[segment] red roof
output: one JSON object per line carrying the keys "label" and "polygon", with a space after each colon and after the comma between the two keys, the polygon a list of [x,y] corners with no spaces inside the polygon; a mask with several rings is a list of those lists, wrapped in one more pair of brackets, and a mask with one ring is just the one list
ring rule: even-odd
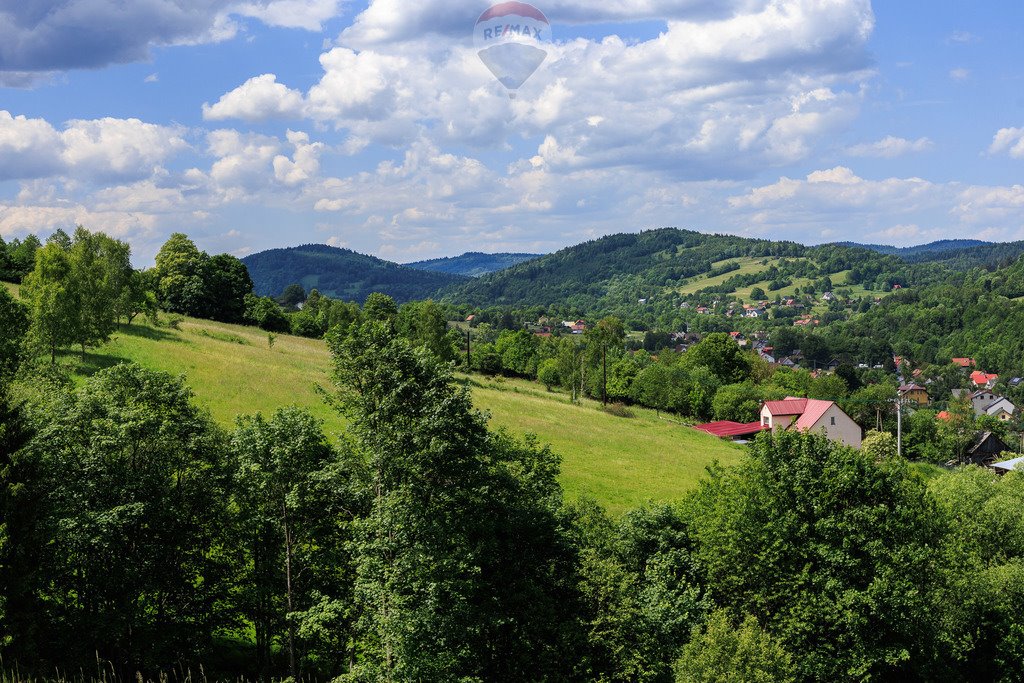
{"label": "red roof", "polygon": [[973,367],[975,366],[975,360],[968,358],[953,358],[952,363],[962,368]]}
{"label": "red roof", "polygon": [[808,430],[834,405],[833,401],[787,397],[784,401],[767,401],[765,405],[773,417],[784,416],[799,416],[792,426],[799,430]]}
{"label": "red roof", "polygon": [[760,422],[755,422],[746,424],[729,421],[718,421],[694,426],[695,429],[720,437],[742,436],[754,434],[768,429],[768,426],[762,426]]}
{"label": "red roof", "polygon": [[937,420],[947,421],[951,418],[951,414],[947,411],[940,411],[936,416]]}
{"label": "red roof", "polygon": [[834,405],[834,401],[830,401],[811,399],[807,399],[806,409],[796,422],[795,427],[801,430],[810,430],[824,414]]}
{"label": "red roof", "polygon": [[786,400],[778,401],[769,401],[764,404],[773,416],[802,415],[805,411],[807,407],[808,399],[787,398]]}
{"label": "red roof", "polygon": [[998,379],[998,374],[988,374],[981,371],[975,371],[971,373],[971,380],[978,386],[983,386]]}

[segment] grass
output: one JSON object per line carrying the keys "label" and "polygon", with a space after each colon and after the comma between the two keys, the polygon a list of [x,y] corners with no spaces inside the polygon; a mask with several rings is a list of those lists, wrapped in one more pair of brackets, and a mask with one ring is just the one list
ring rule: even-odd
{"label": "grass", "polygon": [[[673,501],[693,487],[711,462],[735,463],[744,455],[742,448],[698,432],[643,409],[630,409],[634,417],[619,417],[603,411],[599,403],[588,400],[576,406],[563,394],[547,391],[539,384],[523,380],[458,376],[471,387],[475,405],[492,414],[492,426],[503,427],[516,436],[533,433],[563,458],[561,481],[569,499],[590,495],[615,515],[648,501]],[[124,361],[134,361],[146,367],[185,376],[197,399],[221,425],[230,428],[238,414],[267,413],[291,404],[304,408],[323,421],[327,432],[334,437],[346,428],[344,420],[324,403],[316,387],[330,388],[330,356],[324,342],[279,334],[270,349],[266,332],[253,328],[185,318],[175,330],[142,322],[119,329],[107,344],[90,352],[82,363],[76,353],[65,353],[65,361],[77,366],[76,379]]]}
{"label": "grass", "polygon": [[712,264],[713,267],[719,267],[734,262],[739,264],[740,268],[725,274],[713,277],[699,276],[677,288],[678,292],[683,295],[692,294],[704,288],[720,285],[734,276],[761,272],[778,263],[778,259],[759,257],[741,257],[743,258],[728,259]]}

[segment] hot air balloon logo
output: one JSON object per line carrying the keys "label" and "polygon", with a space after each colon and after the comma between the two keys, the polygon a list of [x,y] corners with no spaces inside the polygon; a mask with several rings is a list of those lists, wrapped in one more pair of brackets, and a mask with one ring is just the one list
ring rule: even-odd
{"label": "hot air balloon logo", "polygon": [[508,89],[510,98],[514,98],[516,91],[544,62],[548,53],[544,47],[551,39],[549,22],[543,12],[531,5],[520,2],[503,2],[493,6],[483,13],[477,21],[474,33],[474,41],[480,58],[500,83]]}

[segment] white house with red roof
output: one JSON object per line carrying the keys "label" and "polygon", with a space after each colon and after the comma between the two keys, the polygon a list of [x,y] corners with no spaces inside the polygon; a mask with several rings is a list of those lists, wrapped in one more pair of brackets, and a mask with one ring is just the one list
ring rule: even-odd
{"label": "white house with red roof", "polygon": [[856,448],[860,448],[862,439],[862,429],[833,401],[789,397],[780,401],[768,401],[763,405],[761,413],[761,426],[778,432],[784,430],[810,432],[824,435],[831,440]]}

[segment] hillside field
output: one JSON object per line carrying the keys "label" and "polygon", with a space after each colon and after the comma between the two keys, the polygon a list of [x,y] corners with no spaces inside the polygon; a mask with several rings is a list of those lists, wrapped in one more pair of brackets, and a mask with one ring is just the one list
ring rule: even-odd
{"label": "hillside field", "polygon": [[[565,395],[547,391],[539,384],[521,380],[459,375],[471,388],[475,404],[492,415],[492,426],[503,427],[516,436],[533,433],[563,458],[562,482],[569,499],[590,495],[615,515],[649,501],[672,501],[693,487],[711,462],[735,463],[743,456],[742,448],[695,431],[643,409],[632,409],[634,418],[617,417],[603,411],[596,401],[574,406]],[[253,328],[185,318],[177,330],[153,326],[146,322],[119,328],[109,343],[90,352],[83,363],[77,353],[67,352],[62,361],[71,364],[79,377],[129,359],[153,369],[185,375],[197,398],[223,426],[230,427],[238,414],[265,412],[291,404],[305,408],[324,421],[326,431],[334,437],[344,428],[344,421],[324,403],[316,387],[329,388],[330,355],[324,342],[279,334],[270,349],[266,332]]]}

